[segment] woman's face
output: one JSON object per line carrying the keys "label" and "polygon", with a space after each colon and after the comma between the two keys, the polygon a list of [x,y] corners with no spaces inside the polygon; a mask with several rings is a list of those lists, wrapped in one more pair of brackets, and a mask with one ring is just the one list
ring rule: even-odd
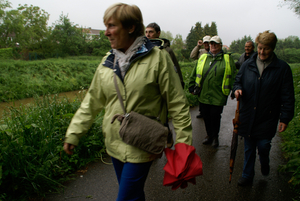
{"label": "woman's face", "polygon": [[133,33],[134,29],[124,29],[120,21],[113,19],[115,18],[110,18],[105,25],[106,27],[105,35],[107,36],[111,44],[111,48],[121,50],[119,51],[125,52],[130,47],[134,40],[130,35],[129,32]]}
{"label": "woman's face", "polygon": [[258,42],[257,50],[259,58],[263,61],[267,59],[272,55],[273,51],[273,50],[270,46],[259,43]]}

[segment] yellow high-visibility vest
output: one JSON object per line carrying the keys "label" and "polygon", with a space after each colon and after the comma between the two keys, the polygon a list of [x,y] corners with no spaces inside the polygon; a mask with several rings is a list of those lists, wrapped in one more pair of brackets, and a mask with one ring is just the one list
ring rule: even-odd
{"label": "yellow high-visibility vest", "polygon": [[[222,86],[222,91],[224,95],[229,95],[230,91],[231,88],[230,83],[232,76],[232,74],[230,64],[229,56],[228,54],[224,54],[225,64],[226,62],[225,68],[225,72],[223,77]],[[203,69],[207,58],[207,54],[202,54],[198,61],[196,72],[196,84],[199,88],[203,74]]]}

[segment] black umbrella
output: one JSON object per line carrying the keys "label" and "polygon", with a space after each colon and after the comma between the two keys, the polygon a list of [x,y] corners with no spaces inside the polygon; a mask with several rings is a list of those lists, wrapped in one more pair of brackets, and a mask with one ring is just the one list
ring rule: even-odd
{"label": "black umbrella", "polygon": [[239,120],[239,100],[237,100],[237,108],[235,114],[235,118],[233,120],[233,124],[234,128],[233,132],[231,145],[230,160],[230,174],[229,183],[231,183],[232,173],[233,173],[234,165],[236,154],[238,143],[238,130],[237,130],[240,123]]}

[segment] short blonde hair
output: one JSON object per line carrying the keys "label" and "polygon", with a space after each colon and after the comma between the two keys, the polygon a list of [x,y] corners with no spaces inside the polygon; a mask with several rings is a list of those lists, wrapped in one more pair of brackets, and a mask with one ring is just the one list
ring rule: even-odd
{"label": "short blonde hair", "polygon": [[130,5],[122,3],[117,3],[112,5],[105,11],[103,19],[104,24],[106,24],[112,17],[115,19],[120,21],[124,29],[125,28],[130,28],[134,25],[135,26],[135,30],[132,34],[133,37],[136,37],[144,35],[145,31],[145,27],[144,27],[142,14],[139,8],[135,5]]}
{"label": "short blonde hair", "polygon": [[255,40],[256,45],[257,44],[259,43],[270,46],[273,50],[275,49],[277,41],[277,37],[276,36],[273,32],[269,32],[269,30],[265,31],[263,33],[259,33]]}

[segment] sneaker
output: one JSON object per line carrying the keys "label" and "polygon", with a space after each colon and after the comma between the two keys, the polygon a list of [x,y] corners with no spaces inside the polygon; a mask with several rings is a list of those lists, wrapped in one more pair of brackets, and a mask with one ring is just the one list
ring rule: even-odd
{"label": "sneaker", "polygon": [[238,185],[241,186],[249,186],[253,184],[253,179],[249,179],[242,177],[238,180]]}
{"label": "sneaker", "polygon": [[203,118],[203,116],[200,112],[196,117],[197,118]]}

